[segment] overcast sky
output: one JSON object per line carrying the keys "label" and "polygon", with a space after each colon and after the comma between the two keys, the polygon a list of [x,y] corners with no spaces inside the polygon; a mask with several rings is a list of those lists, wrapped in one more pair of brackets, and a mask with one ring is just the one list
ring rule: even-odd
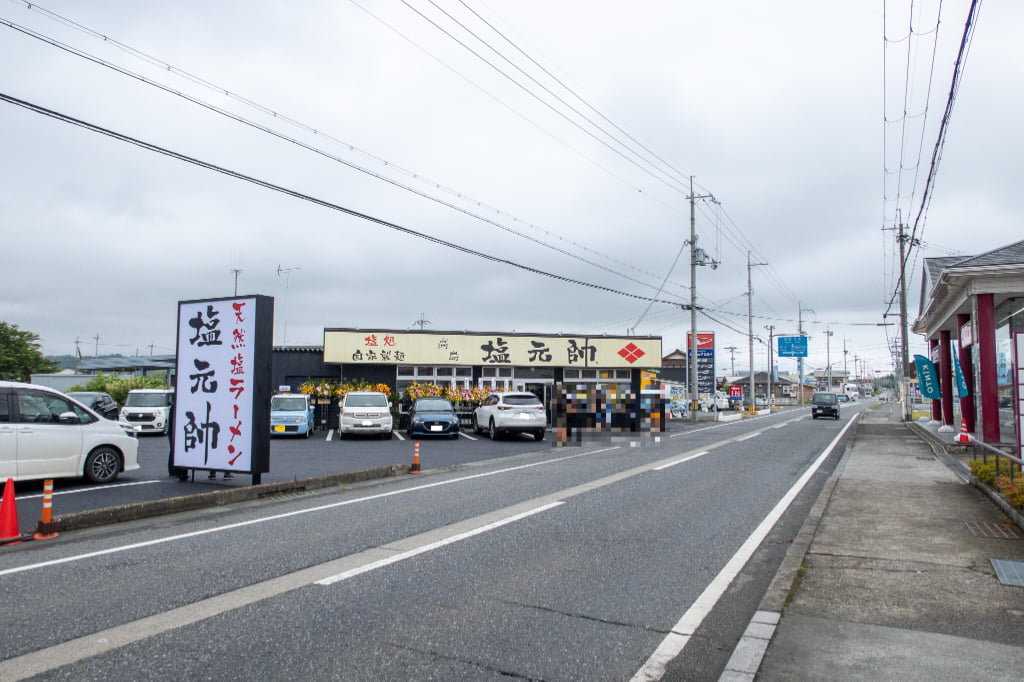
{"label": "overcast sky", "polygon": [[970,1],[945,0],[936,35],[937,2],[720,1],[371,0],[277,3],[46,0],[42,5],[0,0],[0,94],[497,259],[488,259],[134,145],[5,101],[0,103],[3,296],[0,319],[38,333],[45,353],[173,354],[177,302],[234,294],[263,294],[275,297],[275,344],[322,345],[324,327],[425,329],[661,335],[665,352],[686,345],[689,317],[689,176],[695,181],[696,207],[697,242],[719,266],[697,268],[698,329],[717,332],[718,375],[749,368],[747,275],[751,279],[755,370],[767,369],[767,335],[796,333],[799,315],[810,338],[809,365],[891,371],[896,318],[896,222],[919,225],[909,289],[911,319],[918,310],[921,257],[981,253],[1020,240],[1024,5],[1004,0],[984,3],[973,36],[927,213],[919,217],[924,188]]}

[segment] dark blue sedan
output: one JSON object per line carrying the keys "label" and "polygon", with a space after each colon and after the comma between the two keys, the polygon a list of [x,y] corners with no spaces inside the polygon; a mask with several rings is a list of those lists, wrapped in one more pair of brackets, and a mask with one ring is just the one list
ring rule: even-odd
{"label": "dark blue sedan", "polygon": [[453,406],[447,399],[436,397],[424,397],[416,399],[412,405],[408,414],[409,418],[407,433],[409,437],[424,436],[446,436],[453,439],[459,437],[459,419]]}

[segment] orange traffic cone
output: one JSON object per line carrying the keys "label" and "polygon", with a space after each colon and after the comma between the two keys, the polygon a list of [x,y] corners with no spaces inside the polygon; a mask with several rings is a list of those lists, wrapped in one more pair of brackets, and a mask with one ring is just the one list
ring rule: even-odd
{"label": "orange traffic cone", "polygon": [[37,524],[36,531],[32,538],[36,540],[51,539],[57,537],[59,533],[55,531],[56,525],[52,520],[52,506],[53,482],[50,478],[44,481],[44,490],[42,514],[40,522]]}
{"label": "orange traffic cone", "polygon": [[413,463],[409,471],[410,474],[416,474],[421,473],[419,458],[420,441],[415,441],[414,446],[414,450]]}
{"label": "orange traffic cone", "polygon": [[15,499],[15,495],[13,478],[8,478],[5,485],[2,498],[0,502],[0,544],[13,544],[21,541],[21,535],[19,531]]}
{"label": "orange traffic cone", "polygon": [[970,444],[971,440],[967,430],[966,419],[962,419],[961,429],[956,441],[959,444]]}

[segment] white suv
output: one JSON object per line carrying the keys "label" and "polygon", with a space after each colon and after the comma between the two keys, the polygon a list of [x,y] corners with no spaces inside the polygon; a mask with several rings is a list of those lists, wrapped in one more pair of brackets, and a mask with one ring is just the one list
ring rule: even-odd
{"label": "white suv", "polygon": [[137,456],[138,441],[125,427],[102,417],[67,396],[46,387],[16,382],[0,381],[0,479],[26,480],[84,476],[94,483],[107,483],[114,480],[121,472],[140,469]]}
{"label": "white suv", "polygon": [[349,391],[342,400],[339,411],[339,424],[338,431],[342,436],[357,433],[378,435],[382,438],[387,439],[391,438],[393,423],[390,401],[385,393],[368,391]]}
{"label": "white suv", "polygon": [[490,393],[474,411],[472,428],[478,433],[486,430],[492,440],[509,433],[531,433],[537,441],[543,440],[547,421],[545,407],[537,396],[528,392],[505,392],[501,393]]}

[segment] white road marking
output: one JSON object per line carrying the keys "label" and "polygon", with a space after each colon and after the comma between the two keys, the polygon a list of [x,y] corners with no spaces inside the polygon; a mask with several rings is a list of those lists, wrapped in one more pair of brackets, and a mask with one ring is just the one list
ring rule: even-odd
{"label": "white road marking", "polygon": [[348,579],[454,543],[495,529],[522,519],[562,505],[565,501],[556,501],[525,511],[452,536],[444,539],[422,545],[389,557],[368,563],[317,581],[318,585],[328,586]]}
{"label": "white road marking", "polygon": [[701,452],[673,461],[663,465],[657,466],[652,469],[655,471],[661,471],[682,463],[707,455],[710,451],[705,450]]}
{"label": "white road marking", "polygon": [[682,650],[721,597],[749,560],[758,547],[795,498],[832,452],[854,420],[851,420],[779,501],[679,620],[644,665],[633,677],[631,682],[651,682],[662,679],[668,665]]}
{"label": "white road marking", "polygon": [[736,439],[737,443],[755,438],[761,435],[762,432],[758,431]]}
{"label": "white road marking", "polygon": [[[165,480],[145,480],[147,481],[128,482],[116,484],[106,484],[101,486],[97,486],[67,490],[54,490],[53,495],[56,496],[90,492],[107,491],[113,488],[137,486],[166,482]],[[42,498],[44,493],[24,495],[16,499],[27,499]]]}

